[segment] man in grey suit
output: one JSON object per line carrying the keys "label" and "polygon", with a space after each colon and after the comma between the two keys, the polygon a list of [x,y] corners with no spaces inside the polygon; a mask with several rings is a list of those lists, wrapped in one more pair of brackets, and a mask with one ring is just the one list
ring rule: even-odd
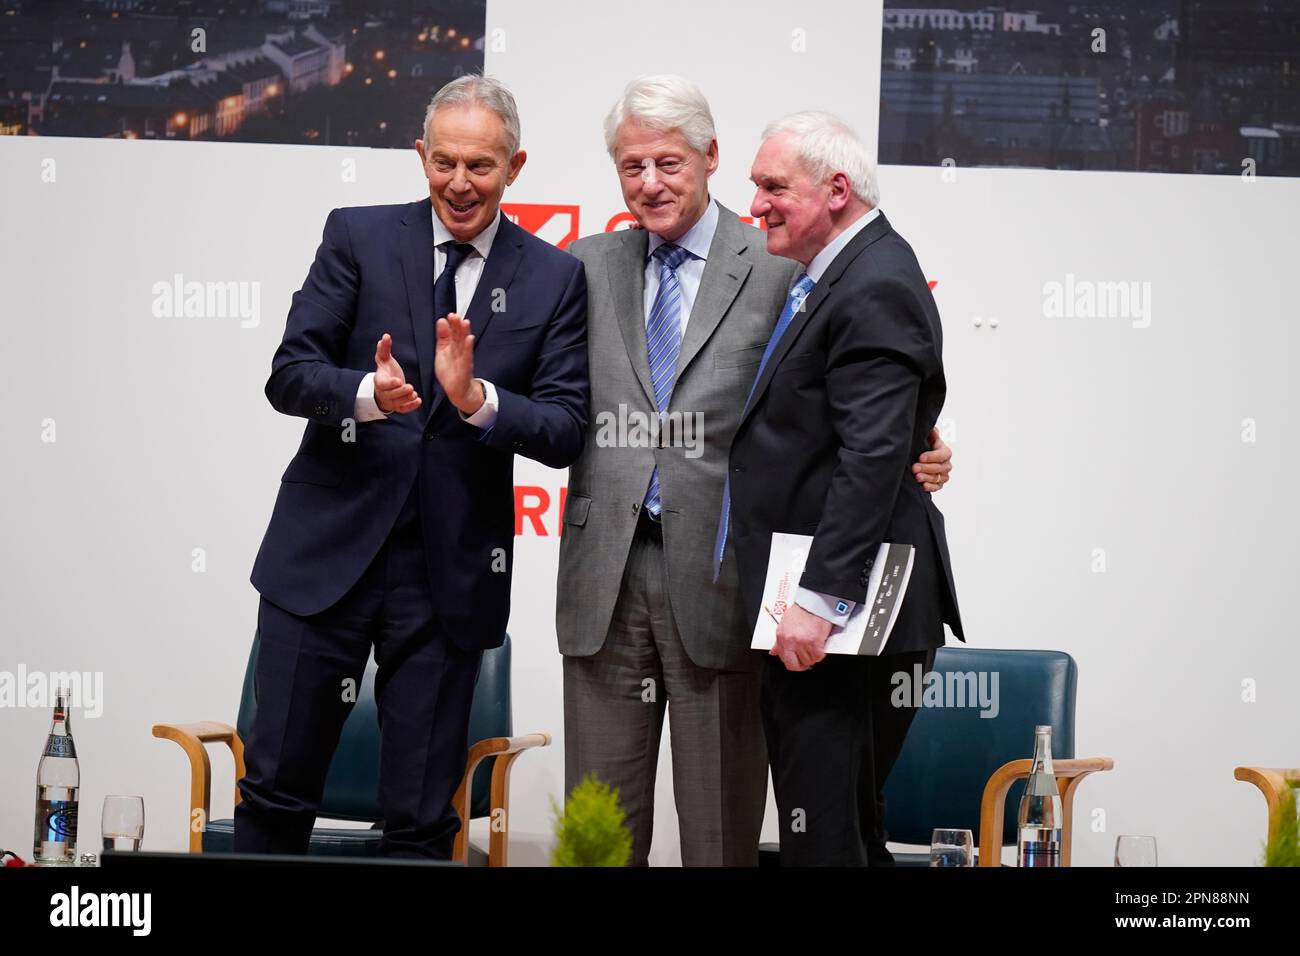
{"label": "man in grey suit", "polygon": [[[591,772],[618,790],[634,839],[632,864],[646,865],[651,844],[655,777],[663,719],[670,699],[673,776],[684,865],[754,865],[766,798],[767,766],[758,696],[761,653],[752,652],[733,559],[714,583],[712,553],[729,447],[763,352],[799,266],[766,253],[763,234],[711,199],[707,181],[718,165],[718,148],[710,108],[697,86],[678,76],[651,76],[632,81],[606,117],[604,137],[637,229],[582,238],[568,248],[587,268],[591,415],[583,452],[571,469],[559,562],[557,629],[564,665],[566,792]],[[917,480],[933,491],[946,482],[951,452],[936,436],[916,467]]]}

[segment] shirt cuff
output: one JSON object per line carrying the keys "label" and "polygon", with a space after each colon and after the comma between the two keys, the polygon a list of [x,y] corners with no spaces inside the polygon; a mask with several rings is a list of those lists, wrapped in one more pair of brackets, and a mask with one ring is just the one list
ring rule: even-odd
{"label": "shirt cuff", "polygon": [[385,419],[389,416],[379,408],[374,396],[374,372],[370,372],[364,376],[359,385],[354,404],[354,419],[358,422],[363,422]]}
{"label": "shirt cuff", "polygon": [[467,416],[461,411],[461,419],[468,424],[484,429],[490,429],[495,422],[498,409],[498,398],[496,390],[491,382],[480,379],[475,379],[483,386],[485,399],[482,405],[471,415]]}
{"label": "shirt cuff", "polygon": [[802,587],[798,587],[795,596],[795,603],[810,613],[838,626],[844,626],[856,606],[856,602],[815,591]]}

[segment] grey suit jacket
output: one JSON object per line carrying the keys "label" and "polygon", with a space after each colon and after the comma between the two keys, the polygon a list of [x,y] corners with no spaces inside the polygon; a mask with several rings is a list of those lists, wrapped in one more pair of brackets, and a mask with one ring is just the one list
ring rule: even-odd
{"label": "grey suit jacket", "polygon": [[658,416],[647,358],[643,296],[649,234],[638,229],[577,239],[567,250],[585,264],[588,287],[588,335],[591,411],[583,451],[571,470],[560,548],[556,627],[561,651],[564,655],[589,656],[600,650],[606,640],[634,532],[653,469],[659,467],[665,556],[670,604],[685,649],[695,664],[711,669],[750,669],[762,658],[749,650],[750,635],[741,601],[734,554],[727,554],[718,583],[712,581],[712,557],[731,441],[769,337],[799,264],[767,254],[764,234],[720,206],[719,221],[683,340],[667,420],[700,422],[703,437],[692,451],[689,438],[669,436],[669,448],[620,439],[622,422]]}

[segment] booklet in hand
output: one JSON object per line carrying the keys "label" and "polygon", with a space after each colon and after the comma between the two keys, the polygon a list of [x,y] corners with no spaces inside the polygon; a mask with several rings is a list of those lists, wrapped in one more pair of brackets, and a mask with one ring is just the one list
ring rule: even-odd
{"label": "booklet in hand", "polygon": [[[901,607],[914,561],[915,548],[909,544],[881,543],[869,579],[866,598],[855,606],[844,626],[833,626],[825,648],[827,653],[877,656],[882,653]],[[807,535],[777,532],[772,535],[767,575],[762,602],[750,648],[768,650],[774,647],[778,623],[789,606],[795,602],[795,595],[813,539]]]}

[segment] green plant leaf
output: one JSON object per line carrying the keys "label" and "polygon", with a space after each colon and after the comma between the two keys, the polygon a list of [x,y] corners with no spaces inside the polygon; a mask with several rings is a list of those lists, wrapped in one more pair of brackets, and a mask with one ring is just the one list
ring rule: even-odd
{"label": "green plant leaf", "polygon": [[632,836],[625,824],[625,814],[618,801],[618,791],[612,789],[594,774],[588,774],[570,793],[563,810],[551,799],[556,840],[551,859],[552,866],[582,867],[599,866],[626,866],[632,852]]}

